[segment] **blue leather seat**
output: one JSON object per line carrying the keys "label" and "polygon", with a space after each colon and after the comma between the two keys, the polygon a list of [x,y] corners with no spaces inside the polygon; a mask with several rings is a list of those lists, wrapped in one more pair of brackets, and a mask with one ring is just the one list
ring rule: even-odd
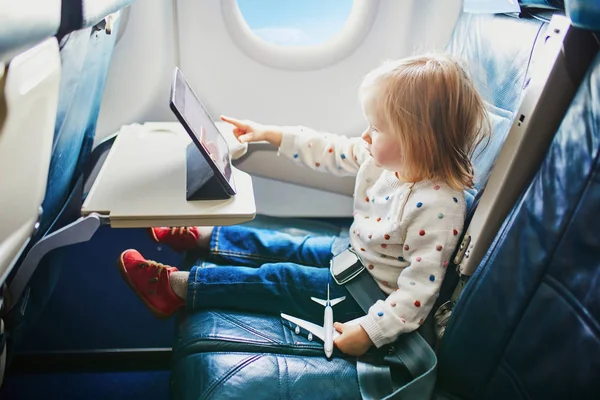
{"label": "blue leather seat", "polygon": [[[61,22],[57,35],[60,47],[62,70],[52,152],[46,192],[42,206],[42,212],[39,229],[22,258],[21,263],[30,248],[49,234],[79,218],[83,195],[83,170],[91,152],[103,90],[117,34],[118,18],[110,34],[105,26],[105,18],[133,2],[133,0],[62,0]],[[32,325],[38,317],[52,292],[61,270],[61,255],[63,249],[59,248],[48,253],[37,268],[22,296],[11,301],[13,307],[7,318],[8,328],[11,332],[10,353],[14,352],[18,346],[23,330]],[[8,280],[9,284],[19,268],[18,262]]]}
{"label": "blue leather seat", "polygon": [[567,8],[567,14],[572,21],[573,25],[580,28],[598,31],[600,28],[600,8],[597,1],[581,0],[566,0]]}
{"label": "blue leather seat", "polygon": [[465,289],[455,309],[439,350],[439,386],[460,399],[596,399],[600,390],[598,377],[600,354],[600,227],[597,223],[600,198],[600,57],[597,57],[571,105],[536,176],[505,222],[490,250]]}
{"label": "blue leather seat", "polygon": [[[356,375],[355,359],[336,352],[330,362],[322,356],[322,344],[309,341],[284,325],[278,316],[268,316],[228,310],[183,312],[179,317],[172,371],[172,387],[174,398],[215,398],[240,399],[252,394],[261,398],[294,398],[345,399],[360,398]],[[507,133],[527,82],[527,72],[531,56],[539,35],[547,25],[535,19],[517,19],[505,16],[462,15],[447,50],[466,59],[475,74],[481,74],[477,84],[486,96],[496,138],[488,147],[485,155],[476,160],[479,186],[483,185],[488,172]],[[282,220],[257,218],[251,225],[291,231],[311,232],[309,225],[297,226],[288,220]],[[338,234],[341,228],[333,225],[328,229],[322,225],[315,233]],[[400,370],[395,376],[397,386],[402,384],[405,377]],[[507,38],[506,31],[514,34]]]}
{"label": "blue leather seat", "polygon": [[484,187],[493,164],[508,134],[515,113],[521,102],[523,92],[528,82],[527,71],[532,58],[532,53],[542,41],[536,41],[545,26],[534,20],[511,20],[507,17],[492,17],[466,13],[457,24],[446,51],[463,59],[467,62],[478,91],[483,95],[492,126],[493,134],[489,143],[483,142],[475,152],[475,187],[478,192]]}

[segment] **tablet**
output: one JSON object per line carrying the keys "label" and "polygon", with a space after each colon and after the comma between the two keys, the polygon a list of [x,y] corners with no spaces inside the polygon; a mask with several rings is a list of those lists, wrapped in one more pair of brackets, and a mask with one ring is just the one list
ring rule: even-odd
{"label": "tablet", "polygon": [[221,134],[208,113],[185,79],[181,71],[176,67],[174,73],[171,89],[170,102],[171,109],[190,136],[193,142],[212,169],[215,176],[225,191],[230,195],[236,195],[235,184],[232,173],[229,148],[227,142]]}

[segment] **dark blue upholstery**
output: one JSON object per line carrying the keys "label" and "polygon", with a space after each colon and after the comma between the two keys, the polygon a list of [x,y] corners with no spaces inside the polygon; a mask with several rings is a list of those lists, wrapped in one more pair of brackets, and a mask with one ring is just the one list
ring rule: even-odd
{"label": "dark blue upholstery", "polygon": [[490,250],[458,301],[439,350],[439,381],[441,388],[463,399],[597,399],[600,390],[600,227],[597,222],[600,203],[600,57],[595,60],[593,70],[580,87],[537,175],[504,224]]}
{"label": "dark blue upholstery", "polygon": [[242,313],[217,310],[186,315],[181,315],[178,334],[175,342],[172,373],[172,391],[175,399],[245,399],[251,396],[262,399],[272,398],[291,399],[360,399],[356,375],[355,361],[351,358],[343,358],[338,351],[330,362],[323,355],[322,344],[310,341],[301,336],[295,335],[289,327],[283,325],[280,318],[271,316],[256,316]]}
{"label": "dark blue upholstery", "polygon": [[[236,399],[251,395],[260,398],[295,398],[342,399],[359,398],[355,366],[352,358],[345,358],[338,352],[332,361],[327,361],[322,354],[322,344],[308,341],[284,326],[280,317],[227,311],[212,310],[182,313],[174,346],[172,386],[175,399],[205,398]],[[522,20],[500,15],[462,15],[448,47],[450,52],[466,59],[478,80],[477,84],[488,100],[488,108],[494,115],[494,128],[497,138],[476,162],[479,177],[486,176],[512,122],[513,114],[521,100],[522,89],[526,86],[529,61],[539,33],[546,25],[536,20]],[[284,220],[277,224],[267,223],[268,227],[283,230],[290,224]],[[394,375],[401,383],[404,371],[395,371]],[[253,222],[258,226],[266,226],[261,222]],[[330,232],[337,234],[337,230],[333,227]]]}
{"label": "dark blue upholstery", "polygon": [[566,0],[566,11],[574,26],[595,31],[600,31],[600,1],[596,0]]}

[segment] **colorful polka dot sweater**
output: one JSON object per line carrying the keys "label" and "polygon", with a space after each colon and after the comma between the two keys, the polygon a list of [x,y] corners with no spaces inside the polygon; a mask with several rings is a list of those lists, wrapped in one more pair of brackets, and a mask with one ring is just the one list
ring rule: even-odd
{"label": "colorful polka dot sweater", "polygon": [[388,296],[385,301],[379,301],[372,306],[367,315],[357,320],[377,347],[395,341],[398,335],[417,329],[431,310],[440,290],[441,283],[463,227],[466,210],[464,192],[452,189],[442,182],[424,181],[409,183],[400,181],[395,173],[376,166],[361,139],[320,133],[304,127],[284,127],[279,153],[313,169],[340,175],[357,175],[354,193],[354,221],[350,229],[350,243],[379,286]]}

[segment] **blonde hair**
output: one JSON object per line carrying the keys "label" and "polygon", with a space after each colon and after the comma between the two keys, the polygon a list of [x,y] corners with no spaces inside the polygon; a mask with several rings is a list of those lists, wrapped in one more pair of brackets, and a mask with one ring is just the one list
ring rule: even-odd
{"label": "blonde hair", "polygon": [[441,54],[427,54],[385,63],[367,74],[360,87],[360,96],[364,96],[367,90],[378,90],[372,97],[376,118],[383,123],[387,131],[399,135],[402,152],[401,161],[404,169],[400,172],[403,179],[412,182],[428,179],[440,179],[454,189],[473,188],[474,171],[471,159],[476,148],[490,133],[490,125],[484,103],[467,72],[458,61],[447,55]]}

